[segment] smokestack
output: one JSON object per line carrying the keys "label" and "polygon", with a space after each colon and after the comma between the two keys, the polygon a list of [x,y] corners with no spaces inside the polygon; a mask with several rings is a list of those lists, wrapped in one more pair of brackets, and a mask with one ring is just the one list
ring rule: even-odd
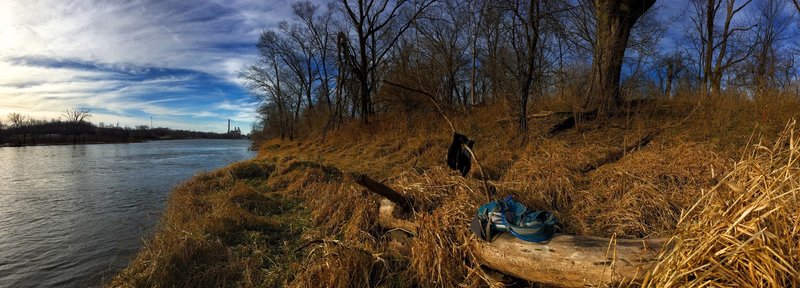
{"label": "smokestack", "polygon": [[227,129],[229,134],[230,132],[230,119],[228,119],[228,128]]}

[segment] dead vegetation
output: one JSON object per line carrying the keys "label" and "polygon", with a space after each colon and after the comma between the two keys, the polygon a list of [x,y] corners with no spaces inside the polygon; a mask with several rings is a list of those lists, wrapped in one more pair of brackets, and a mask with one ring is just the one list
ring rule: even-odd
{"label": "dead vegetation", "polygon": [[[476,258],[470,244],[477,241],[467,227],[474,211],[486,198],[477,170],[465,178],[444,167],[445,150],[450,140],[449,128],[431,115],[412,126],[392,120],[419,117],[385,116],[369,125],[354,123],[324,137],[315,134],[296,142],[272,140],[263,144],[257,159],[201,175],[175,189],[158,231],[128,268],[115,277],[110,286],[169,286],[428,287],[528,285],[532,284],[485,268]],[[609,120],[601,126],[584,123],[550,138],[546,133],[557,119],[531,118],[531,138],[524,146],[512,136],[513,128],[493,120],[502,107],[488,106],[464,116],[452,117],[457,130],[477,140],[476,151],[499,197],[511,194],[531,208],[555,211],[566,234],[627,238],[675,237],[669,242],[675,249],[662,253],[663,260],[643,283],[648,286],[792,286],[800,281],[796,267],[800,266],[797,207],[798,140],[793,126],[788,127],[774,145],[746,144],[751,137],[770,144],[784,122],[798,113],[783,106],[800,107],[797,102],[783,101],[779,112],[757,115],[761,102],[733,100],[705,103],[693,112],[696,102],[678,99],[653,105],[627,117]],[[367,192],[348,177],[348,173],[364,173],[414,199],[412,220],[423,227],[414,232],[390,231],[377,225],[379,197]],[[586,172],[581,169],[611,152],[627,147],[654,129],[664,129],[645,146],[624,152],[621,158]]]}
{"label": "dead vegetation", "polygon": [[671,241],[674,246],[673,250],[664,252],[662,261],[650,274],[646,284],[658,286],[757,287],[796,287],[800,278],[800,215],[800,163],[800,142],[794,120],[786,126],[777,141],[755,143],[750,145],[741,159],[730,172],[725,175],[721,182],[708,191],[701,191],[697,202],[686,211],[679,221],[677,231]]}

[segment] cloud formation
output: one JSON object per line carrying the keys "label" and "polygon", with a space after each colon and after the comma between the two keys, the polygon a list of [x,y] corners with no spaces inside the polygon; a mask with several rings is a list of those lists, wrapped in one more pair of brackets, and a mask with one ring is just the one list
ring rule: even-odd
{"label": "cloud formation", "polygon": [[21,112],[39,119],[57,118],[62,111],[68,108],[92,109],[94,122],[117,123],[132,125],[149,125],[151,115],[156,126],[209,131],[225,131],[227,117],[247,131],[255,116],[255,100],[242,89],[236,77],[238,70],[255,58],[255,43],[260,32],[290,17],[290,1],[214,0],[185,1],[141,0],[128,1],[82,0],[69,1],[59,0],[0,0],[0,118],[11,112]]}

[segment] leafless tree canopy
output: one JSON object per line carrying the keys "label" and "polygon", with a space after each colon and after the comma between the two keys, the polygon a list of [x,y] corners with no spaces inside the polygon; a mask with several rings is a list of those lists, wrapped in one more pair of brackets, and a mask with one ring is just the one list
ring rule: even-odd
{"label": "leafless tree canopy", "polygon": [[67,120],[67,122],[76,123],[81,123],[91,118],[92,116],[89,110],[67,109],[62,114]]}
{"label": "leafless tree canopy", "polygon": [[259,128],[270,137],[296,137],[317,131],[330,131],[352,120],[370,123],[369,118],[394,110],[413,122],[418,112],[442,109],[444,113],[467,113],[476,105],[495,103],[505,107],[503,118],[513,118],[523,140],[528,133],[527,118],[538,102],[555,99],[570,104],[565,110],[614,117],[629,99],[668,97],[689,92],[706,97],[727,93],[740,93],[749,97],[770,90],[797,90],[797,32],[800,28],[798,0],[690,0],[684,8],[665,1],[645,0],[505,0],[498,1],[412,0],[342,0],[319,6],[306,1],[293,4],[294,18],[262,33],[258,42],[258,60],[242,71],[241,75],[253,95],[261,100]]}

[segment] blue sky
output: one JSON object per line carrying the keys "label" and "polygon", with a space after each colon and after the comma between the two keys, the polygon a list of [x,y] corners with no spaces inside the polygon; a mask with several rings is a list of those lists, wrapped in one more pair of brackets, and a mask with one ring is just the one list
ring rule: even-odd
{"label": "blue sky", "polygon": [[11,112],[27,114],[37,119],[56,119],[67,108],[90,109],[93,115],[91,122],[126,125],[150,125],[150,116],[154,118],[154,126],[208,131],[225,132],[228,118],[247,132],[255,116],[256,100],[241,88],[236,72],[255,59],[255,43],[261,31],[289,18],[291,14],[290,0],[175,0],[128,0],[120,1],[98,0],[1,0],[0,5],[0,120]]}

